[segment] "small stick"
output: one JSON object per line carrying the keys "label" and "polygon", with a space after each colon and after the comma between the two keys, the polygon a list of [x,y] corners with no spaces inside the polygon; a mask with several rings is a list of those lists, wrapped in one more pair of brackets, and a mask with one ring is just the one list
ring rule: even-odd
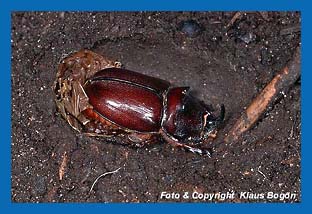
{"label": "small stick", "polygon": [[94,186],[98,180],[102,177],[105,177],[106,175],[113,174],[117,172],[122,168],[120,166],[119,168],[113,171],[111,171],[104,173],[97,177],[95,181],[93,183],[90,189],[89,194],[90,194],[94,187]]}
{"label": "small stick", "polygon": [[287,64],[271,81],[260,93],[252,102],[247,109],[243,112],[241,116],[234,125],[230,131],[228,135],[224,140],[226,143],[233,142],[237,140],[241,134],[248,130],[252,127],[267,108],[278,95],[280,93],[285,91],[299,78],[300,74],[300,59],[301,61],[300,52],[300,47],[298,46],[292,59]]}

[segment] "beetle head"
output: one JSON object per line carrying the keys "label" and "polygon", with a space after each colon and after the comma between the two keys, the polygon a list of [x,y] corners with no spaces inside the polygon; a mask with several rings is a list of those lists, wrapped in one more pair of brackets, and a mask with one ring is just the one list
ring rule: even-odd
{"label": "beetle head", "polygon": [[211,112],[211,108],[202,101],[193,96],[189,92],[189,87],[177,87],[170,89],[167,95],[167,101],[165,107],[164,117],[162,127],[170,136],[180,142],[180,143],[190,145],[199,144],[209,137],[213,137],[214,132],[219,125],[224,119],[224,114],[225,110],[222,104],[220,114],[217,118]]}

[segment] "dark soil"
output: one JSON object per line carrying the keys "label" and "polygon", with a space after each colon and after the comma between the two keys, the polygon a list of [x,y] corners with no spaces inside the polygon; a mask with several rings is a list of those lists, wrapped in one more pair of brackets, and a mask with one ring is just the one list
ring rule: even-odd
{"label": "dark soil", "polygon": [[[226,108],[226,121],[219,131],[218,137],[208,145],[217,150],[223,143],[223,139],[241,113],[272,78],[291,58],[301,39],[300,26],[300,12],[245,13],[230,26],[226,27],[236,12],[106,12],[99,13],[29,12],[12,14],[12,185],[12,202],[117,202],[202,201],[193,199],[169,199],[161,198],[161,192],[176,193],[235,193],[234,199],[228,198],[226,202],[282,201],[299,202],[301,197],[300,163],[301,113],[300,98],[301,90],[300,79],[276,100],[253,128],[242,136],[239,141],[227,147],[225,152],[215,152],[212,158],[204,157],[171,146],[163,142],[158,142],[144,148],[133,148],[114,143],[109,139],[100,139],[87,137],[74,131],[57,112],[51,87],[55,78],[58,62],[67,54],[86,48],[122,62],[125,68],[167,80],[176,85],[191,86],[198,97],[212,106],[217,111],[223,102]],[[285,200],[262,198],[257,194],[267,194],[267,192],[296,194],[296,198]],[[97,177],[103,173],[115,170],[120,167],[119,171],[99,179],[90,193],[90,188]],[[239,198],[239,192],[251,192],[251,199]],[[59,172],[63,161],[64,175],[60,180]]]}

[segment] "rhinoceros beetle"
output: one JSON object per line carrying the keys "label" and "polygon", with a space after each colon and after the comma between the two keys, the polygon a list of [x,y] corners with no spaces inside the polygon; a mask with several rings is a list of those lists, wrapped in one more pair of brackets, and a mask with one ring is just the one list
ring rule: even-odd
{"label": "rhinoceros beetle", "polygon": [[56,97],[55,99],[58,110],[71,126],[77,131],[92,136],[101,136],[106,137],[117,136],[122,137],[122,141],[127,144],[141,146],[152,143],[157,142],[157,138],[161,136],[165,141],[173,145],[182,147],[192,152],[210,156],[210,149],[199,149],[199,145],[204,142],[210,137],[214,137],[218,125],[223,121],[225,112],[224,105],[221,105],[220,115],[216,118],[211,112],[206,104],[190,94],[190,87],[177,87],[172,85],[167,81],[132,71],[121,68],[121,63],[112,61],[98,54],[88,50],[81,50],[63,59],[58,68],[57,77],[53,87]]}

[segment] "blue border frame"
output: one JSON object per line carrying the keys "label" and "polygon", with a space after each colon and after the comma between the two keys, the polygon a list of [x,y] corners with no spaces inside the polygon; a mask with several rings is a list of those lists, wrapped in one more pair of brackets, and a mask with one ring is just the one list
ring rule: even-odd
{"label": "blue border frame", "polygon": [[284,213],[292,213],[298,209],[302,209],[310,207],[309,199],[311,198],[311,177],[309,171],[309,163],[311,159],[310,151],[312,138],[309,134],[309,121],[311,121],[311,117],[308,98],[311,87],[308,81],[312,77],[307,63],[302,63],[302,158],[302,202],[298,204],[218,204],[189,204],[185,203],[177,204],[162,203],[154,204],[55,204],[23,204],[11,203],[11,189],[10,167],[11,159],[10,155],[11,129],[11,79],[10,81],[11,69],[10,65],[11,57],[11,45],[10,41],[11,27],[11,12],[14,11],[78,11],[104,11],[116,10],[120,11],[143,10],[180,11],[215,10],[219,11],[228,10],[296,10],[301,11],[302,19],[302,62],[308,62],[309,58],[308,54],[311,49],[311,43],[309,25],[311,29],[312,12],[309,10],[308,1],[284,0],[218,0],[210,2],[206,1],[194,0],[188,1],[178,0],[164,1],[166,0],[151,1],[135,0],[131,1],[108,1],[92,0],[94,1],[70,0],[65,1],[57,0],[47,2],[36,0],[7,0],[6,4],[2,2],[0,11],[1,31],[1,53],[0,62],[2,70],[1,74],[2,84],[0,84],[1,115],[2,120],[0,124],[1,135],[0,148],[0,165],[1,169],[0,184],[0,211],[15,212],[27,211],[32,212],[54,212],[73,211],[81,213],[88,211],[106,211],[110,212],[119,211],[139,211],[150,211],[159,208],[166,211],[195,212],[194,208],[206,211],[226,211],[235,212],[247,208],[253,208],[252,212],[275,211],[281,211]]}

